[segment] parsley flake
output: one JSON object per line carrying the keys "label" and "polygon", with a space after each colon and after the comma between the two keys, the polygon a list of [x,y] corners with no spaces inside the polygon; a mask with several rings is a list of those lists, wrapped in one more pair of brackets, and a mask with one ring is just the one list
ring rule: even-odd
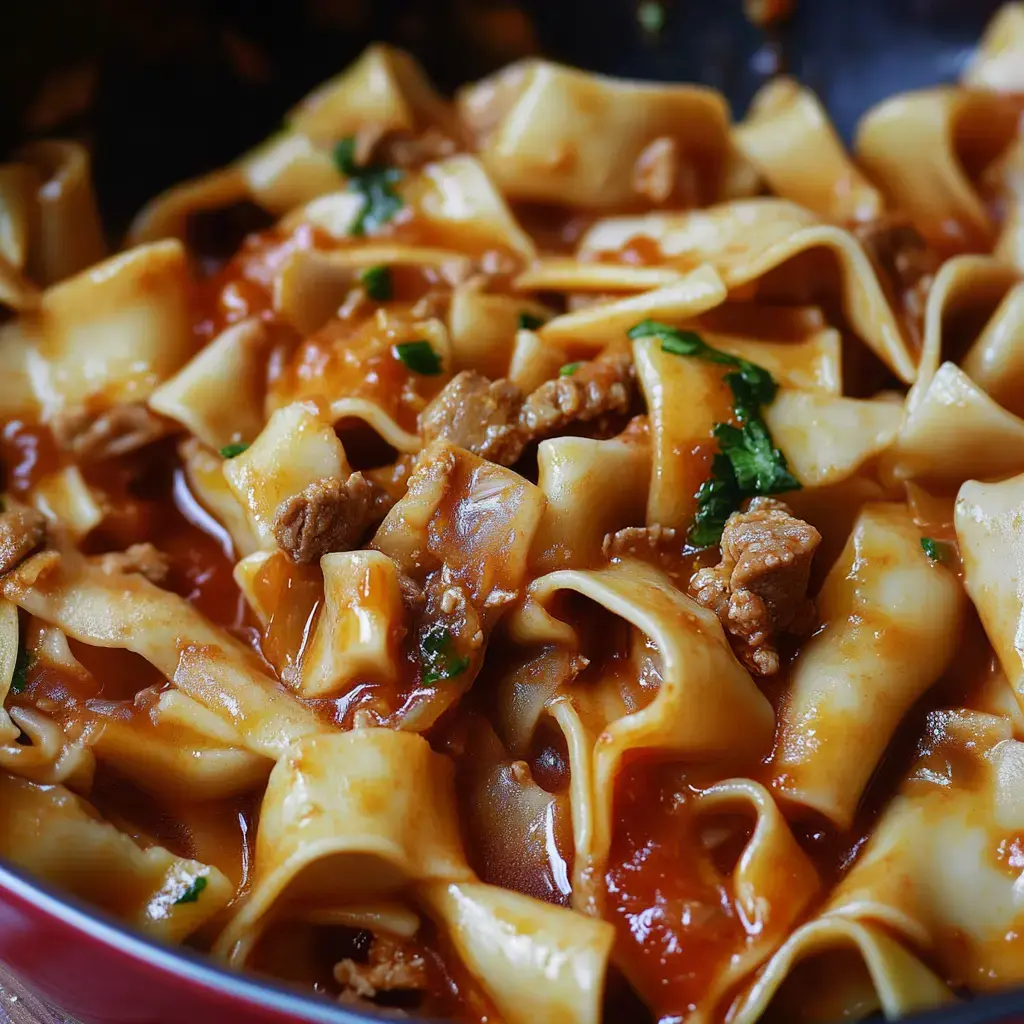
{"label": "parsley flake", "polygon": [[944,562],[949,560],[951,553],[950,544],[927,537],[922,537],[920,541],[922,549],[928,558],[933,561]]}
{"label": "parsley flake", "polygon": [[420,658],[423,669],[422,681],[424,685],[430,685],[436,682],[450,680],[462,674],[470,666],[470,658],[466,656],[457,656],[454,651],[453,639],[449,630],[439,624],[435,623],[426,628],[420,639]]}
{"label": "parsley flake", "polygon": [[665,9],[660,3],[653,0],[642,0],[637,9],[637,19],[644,32],[652,36],[658,36],[664,28],[666,15]]}
{"label": "parsley flake", "polygon": [[208,879],[204,876],[199,876],[192,882],[179,898],[174,901],[174,905],[177,905],[197,902],[200,895],[208,885]]}
{"label": "parsley flake", "polygon": [[580,361],[568,363],[562,366],[559,371],[559,377],[568,377],[573,375],[579,368],[582,364]]}
{"label": "parsley flake", "polygon": [[720,452],[713,459],[711,477],[702,483],[696,495],[697,505],[694,522],[689,534],[689,540],[697,548],[711,547],[719,542],[726,520],[742,503],[742,495],[737,484],[730,459]]}
{"label": "parsley flake", "polygon": [[425,339],[395,344],[394,348],[397,358],[410,370],[417,374],[430,376],[439,374],[443,371],[441,357]]}
{"label": "parsley flake", "polygon": [[390,267],[383,265],[377,265],[365,269],[360,275],[360,280],[367,295],[372,299],[379,302],[390,300],[393,295],[393,283]]}
{"label": "parsley flake", "polygon": [[748,360],[722,352],[709,345],[694,331],[680,330],[655,320],[645,320],[628,331],[630,339],[660,337],[662,350],[671,354],[696,358],[730,368],[723,378],[733,394],[733,410],[738,424],[716,423],[712,433],[719,445],[719,452],[713,460],[711,477],[703,483],[696,494],[697,508],[689,539],[696,547],[708,547],[718,543],[728,517],[740,508],[745,499],[760,495],[771,495],[799,489],[801,484],[790,470],[784,454],[774,446],[760,409],[774,400],[779,387],[769,371]]}
{"label": "parsley flake", "polygon": [[534,331],[540,328],[545,322],[542,318],[524,311],[519,313],[518,322],[518,328],[522,329]]}
{"label": "parsley flake", "polygon": [[33,654],[22,646],[18,652],[11,680],[10,691],[18,694],[25,690],[28,680],[28,674],[35,662],[35,658]]}
{"label": "parsley flake", "polygon": [[226,459],[231,459],[245,452],[251,446],[246,442],[237,442],[226,445],[220,449],[220,455]]}
{"label": "parsley flake", "polygon": [[749,419],[740,428],[724,423],[715,424],[713,432],[722,453],[729,461],[738,487],[742,495],[771,495],[799,489],[800,483],[789,470],[784,456],[779,449],[773,447],[769,432],[761,419]]}
{"label": "parsley flake", "polygon": [[339,141],[333,151],[334,162],[339,171],[348,178],[348,190],[361,196],[362,202],[360,210],[349,229],[350,235],[363,236],[376,230],[394,218],[405,204],[394,187],[403,177],[402,171],[397,168],[378,165],[359,165],[355,158],[356,141],[353,135]]}

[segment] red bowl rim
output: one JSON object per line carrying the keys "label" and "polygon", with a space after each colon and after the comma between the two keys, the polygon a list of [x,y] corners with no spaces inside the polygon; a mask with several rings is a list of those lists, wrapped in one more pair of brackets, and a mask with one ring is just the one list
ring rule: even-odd
{"label": "red bowl rim", "polygon": [[271,1010],[291,1019],[312,1024],[361,1024],[382,1019],[374,1013],[343,1008],[320,997],[303,994],[271,980],[242,974],[221,966],[210,958],[186,948],[164,945],[129,928],[105,912],[92,907],[73,896],[61,893],[0,859],[0,894],[9,893],[72,929],[168,976],[182,979],[198,987],[263,1011]]}
{"label": "red bowl rim", "polygon": [[[254,1009],[269,1010],[309,1024],[358,1024],[385,1019],[372,1012],[343,1008],[322,998],[301,993],[268,979],[244,975],[221,966],[208,957],[185,948],[164,945],[129,928],[111,916],[72,896],[64,894],[0,859],[0,893],[10,893],[78,932],[171,977],[181,978],[198,987],[244,1004]],[[1024,987],[977,997],[970,1000],[905,1018],[911,1024],[1024,1024]]]}

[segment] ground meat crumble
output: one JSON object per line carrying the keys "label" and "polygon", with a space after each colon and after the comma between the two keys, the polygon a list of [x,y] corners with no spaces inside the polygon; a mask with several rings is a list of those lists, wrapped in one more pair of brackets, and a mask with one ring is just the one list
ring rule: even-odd
{"label": "ground meat crumble", "polygon": [[822,537],[813,526],[793,516],[786,504],[765,496],[753,499],[745,512],[734,513],[726,522],[721,541],[722,561],[715,567],[698,570],[690,580],[690,592],[697,601],[716,613],[743,662],[757,675],[773,675],[780,669],[776,638],[782,632],[799,633],[807,629],[813,617],[813,604],[806,595],[812,559]]}

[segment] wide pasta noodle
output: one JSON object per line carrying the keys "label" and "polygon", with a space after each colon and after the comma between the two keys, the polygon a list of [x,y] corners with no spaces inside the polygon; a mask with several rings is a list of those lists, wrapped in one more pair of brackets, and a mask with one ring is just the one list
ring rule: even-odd
{"label": "wide pasta noodle", "polygon": [[[590,892],[585,880],[601,870],[612,838],[610,795],[614,779],[626,750],[641,749],[681,753],[689,758],[721,756],[735,743],[756,749],[767,745],[771,724],[771,708],[730,654],[716,619],[675,589],[667,578],[640,563],[626,563],[599,572],[557,571],[539,579],[530,587],[529,598],[536,611],[531,615],[529,607],[518,626],[522,640],[544,637],[547,614],[544,607],[561,590],[575,591],[603,605],[648,636],[658,650],[660,685],[647,706],[601,725],[599,738],[583,755],[591,762],[592,792],[579,794],[582,802],[573,806],[574,828],[585,819],[593,823],[590,848],[577,847],[575,886],[584,901],[599,901],[600,897]],[[700,707],[700,716],[688,715],[686,707]],[[554,635],[565,634],[564,625],[555,623]]]}
{"label": "wide pasta noodle", "polygon": [[841,297],[853,330],[904,382],[914,379],[915,358],[883,294],[874,270],[863,250],[849,233],[821,222],[810,213],[784,200],[759,198],[730,203],[686,215],[651,214],[641,217],[610,218],[596,223],[580,241],[579,256],[593,259],[600,253],[614,253],[636,237],[649,238],[655,243],[662,263],[688,268],[708,264],[717,270],[728,289],[738,289],[806,251],[820,248],[831,249],[839,263],[842,280]]}
{"label": "wide pasta noodle", "polygon": [[[964,168],[965,159],[980,167],[999,154],[1014,134],[1016,114],[1013,104],[996,94],[935,87],[884,101],[867,114],[859,126],[855,147],[860,163],[878,182],[892,205],[905,211],[923,237],[942,252],[989,250],[995,240],[995,228],[982,200]],[[972,130],[978,123],[984,126],[982,131]]]}
{"label": "wide pasta noodle", "polygon": [[[157,845],[143,850],[113,825],[98,818],[88,804],[60,786],[39,786],[5,773],[0,774],[4,827],[0,849],[5,857],[70,891],[122,916],[145,933],[169,941],[182,941],[225,905],[232,895],[229,881],[217,868],[177,857]],[[210,898],[190,904],[179,899],[201,877]]]}
{"label": "wide pasta noodle", "polygon": [[[597,1024],[632,1020],[717,1024],[897,1017],[1024,983],[1021,965],[1024,743],[1024,131],[1024,6],[1011,3],[996,16],[960,81],[887,98],[863,115],[848,153],[819,96],[786,75],[767,80],[735,124],[721,95],[699,85],[624,81],[529,56],[443,97],[410,54],[378,44],[291,107],[285,123],[232,160],[152,199],[113,252],[100,228],[86,145],[34,140],[0,167],[0,857],[147,933],[356,1009],[478,1024]],[[506,10],[468,19],[524,41],[529,25]]]}
{"label": "wide pasta noodle", "polygon": [[785,798],[813,808],[843,827],[849,825],[864,788],[902,715],[937,679],[953,655],[963,613],[963,595],[949,569],[930,563],[920,544],[920,536],[906,512],[897,505],[873,505],[863,509],[845,550],[823,586],[818,608],[825,627],[802,649],[793,667],[788,698],[780,717],[778,740],[772,759],[775,786]]}
{"label": "wide pasta noodle", "polygon": [[790,79],[776,78],[755,95],[746,119],[733,133],[736,144],[778,195],[798,202],[827,219],[841,224],[873,220],[884,211],[884,199],[850,160],[816,97]]}

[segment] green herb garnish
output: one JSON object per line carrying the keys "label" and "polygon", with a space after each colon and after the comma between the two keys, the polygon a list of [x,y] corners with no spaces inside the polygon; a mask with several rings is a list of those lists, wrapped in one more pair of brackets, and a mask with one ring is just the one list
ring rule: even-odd
{"label": "green herb garnish", "polygon": [[949,560],[951,553],[950,545],[946,543],[927,537],[922,537],[920,541],[923,550],[927,557],[933,561],[944,562]]}
{"label": "green herb garnish", "polygon": [[767,370],[749,361],[718,350],[708,345],[696,332],[679,330],[654,320],[645,320],[633,327],[628,333],[631,339],[660,337],[662,351],[677,355],[691,356],[710,362],[734,368],[736,372],[728,374],[725,379],[733,391],[738,413],[743,418],[741,409],[749,409],[753,406],[770,404],[777,392],[777,384]]}
{"label": "green herb garnish", "polygon": [[713,457],[711,477],[702,483],[697,493],[697,508],[693,525],[689,533],[689,540],[696,548],[705,548],[719,543],[726,520],[742,503],[742,495],[737,484],[730,459],[720,452]]}
{"label": "green herb garnish", "polygon": [[718,543],[728,517],[740,507],[745,499],[760,495],[771,495],[799,489],[801,485],[789,469],[785,455],[774,446],[760,409],[774,400],[778,389],[777,383],[767,370],[745,359],[722,352],[708,345],[696,332],[679,330],[657,321],[645,320],[628,331],[630,339],[659,337],[663,351],[676,355],[692,357],[731,368],[724,378],[733,395],[733,411],[740,424],[718,423],[713,426],[713,434],[719,445],[719,452],[713,460],[711,477],[702,484],[696,495],[698,509],[688,538],[696,547],[707,547]]}
{"label": "green herb garnish", "polygon": [[368,268],[361,273],[360,280],[367,295],[372,299],[379,302],[391,300],[393,293],[393,283],[390,268],[384,265],[376,265]]}
{"label": "green herb garnish", "polygon": [[224,446],[220,450],[220,455],[226,459],[231,459],[245,452],[251,446],[246,442],[236,442]]}
{"label": "green herb garnish", "polygon": [[425,339],[395,344],[394,348],[397,357],[409,370],[422,375],[436,375],[442,373],[442,364],[441,357]]}
{"label": "green herb garnish", "polygon": [[429,626],[422,635],[420,641],[420,658],[423,669],[422,683],[429,686],[435,682],[453,679],[467,670],[471,661],[468,656],[457,656],[454,651],[453,639],[448,629],[436,623]]}
{"label": "green herb garnish", "polygon": [[642,0],[637,9],[637,19],[643,30],[649,35],[656,36],[660,34],[664,27],[666,12],[664,7],[654,0]]}
{"label": "green herb garnish", "polygon": [[351,235],[362,236],[379,228],[392,219],[405,204],[394,187],[403,177],[402,171],[396,168],[377,165],[358,165],[355,159],[356,142],[354,136],[349,136],[339,141],[333,151],[334,162],[339,171],[348,178],[348,190],[360,195],[363,201],[359,212],[348,231]]}
{"label": "green herb garnish", "polygon": [[28,674],[35,662],[35,656],[25,648],[21,647],[18,652],[11,680],[10,691],[18,694],[25,690],[28,680]]}
{"label": "green herb garnish", "polygon": [[522,329],[534,331],[538,329],[543,325],[545,321],[539,317],[524,311],[519,313],[518,322],[519,329]]}
{"label": "green herb garnish", "polygon": [[174,905],[177,905],[197,902],[200,895],[208,885],[208,879],[204,876],[199,876],[194,880],[179,898],[174,901]]}
{"label": "green herb garnish", "polygon": [[559,377],[568,377],[573,375],[579,368],[583,364],[578,361],[565,364],[559,369]]}
{"label": "green herb garnish", "polygon": [[721,452],[729,460],[737,486],[743,495],[772,495],[800,489],[800,483],[789,470],[784,456],[781,451],[773,447],[770,435],[763,421],[759,418],[749,418],[740,428],[724,423],[716,424],[713,429],[714,436],[718,440]]}

